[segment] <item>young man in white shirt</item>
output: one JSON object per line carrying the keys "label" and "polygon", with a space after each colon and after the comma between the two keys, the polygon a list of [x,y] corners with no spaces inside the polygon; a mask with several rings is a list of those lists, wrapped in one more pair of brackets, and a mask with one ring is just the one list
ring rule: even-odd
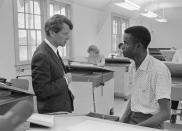
{"label": "young man in white shirt", "polygon": [[163,121],[170,119],[170,106],[171,84],[171,77],[170,73],[168,69],[162,62],[151,56],[147,52],[147,48],[151,40],[151,35],[147,28],[143,26],[133,26],[125,30],[124,37],[123,53],[125,57],[131,58],[134,62],[132,68],[131,68],[134,72],[132,78],[130,82],[131,92],[131,104],[130,106],[131,112],[125,122],[128,123],[143,126],[163,129]]}

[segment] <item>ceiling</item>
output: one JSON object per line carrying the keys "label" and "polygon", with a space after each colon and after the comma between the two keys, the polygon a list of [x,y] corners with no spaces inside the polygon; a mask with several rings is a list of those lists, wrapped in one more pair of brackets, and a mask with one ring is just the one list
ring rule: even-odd
{"label": "ceiling", "polygon": [[[164,11],[165,17],[170,20],[175,20],[180,18],[182,21],[182,0],[129,0],[141,6],[141,8],[150,10],[156,12],[158,14],[162,15],[163,9]],[[133,14],[136,14],[136,12],[132,12],[116,6],[115,7],[114,2],[124,1],[122,0],[73,0],[74,2],[79,4],[82,5],[89,7],[103,10],[104,9],[110,8],[112,10],[116,10],[120,12],[124,12],[124,14],[130,16],[131,18]]]}

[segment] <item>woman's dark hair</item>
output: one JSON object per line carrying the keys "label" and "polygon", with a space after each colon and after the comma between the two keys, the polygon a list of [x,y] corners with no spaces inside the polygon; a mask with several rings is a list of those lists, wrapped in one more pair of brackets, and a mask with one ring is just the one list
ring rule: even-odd
{"label": "woman's dark hair", "polygon": [[92,51],[97,54],[99,54],[99,50],[96,45],[90,45],[88,48],[87,52],[90,53],[88,52]]}
{"label": "woman's dark hair", "polygon": [[50,35],[49,31],[53,31],[53,32],[57,33],[62,30],[63,24],[64,23],[68,25],[71,30],[73,29],[73,25],[71,21],[66,17],[62,15],[57,14],[53,16],[46,21],[45,26],[45,32],[48,37]]}
{"label": "woman's dark hair", "polygon": [[119,50],[123,45],[124,43],[119,43],[118,46]]}

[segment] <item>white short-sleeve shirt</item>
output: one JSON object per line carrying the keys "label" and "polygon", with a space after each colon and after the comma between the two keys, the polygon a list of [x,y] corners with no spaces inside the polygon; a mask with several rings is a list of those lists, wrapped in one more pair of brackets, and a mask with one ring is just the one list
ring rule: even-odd
{"label": "white short-sleeve shirt", "polygon": [[160,61],[153,57],[149,55],[148,54],[136,72],[135,64],[133,63],[130,69],[130,74],[131,74],[129,82],[129,85],[131,89],[131,110],[135,112],[141,112],[145,114],[153,114],[157,113],[159,109],[158,100],[164,98],[170,99],[171,93],[171,75],[167,67]]}

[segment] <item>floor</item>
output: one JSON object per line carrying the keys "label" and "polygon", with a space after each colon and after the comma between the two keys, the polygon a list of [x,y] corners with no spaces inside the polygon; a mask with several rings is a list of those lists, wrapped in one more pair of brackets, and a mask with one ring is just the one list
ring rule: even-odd
{"label": "floor", "polygon": [[[128,102],[129,101],[124,101],[124,99],[120,98],[115,98],[114,103],[114,115],[117,116],[122,116],[127,106]],[[168,122],[167,120],[164,125],[165,130],[170,131],[182,131],[182,119],[181,121],[179,117],[178,116],[176,123],[177,124],[170,124],[169,120]]]}

